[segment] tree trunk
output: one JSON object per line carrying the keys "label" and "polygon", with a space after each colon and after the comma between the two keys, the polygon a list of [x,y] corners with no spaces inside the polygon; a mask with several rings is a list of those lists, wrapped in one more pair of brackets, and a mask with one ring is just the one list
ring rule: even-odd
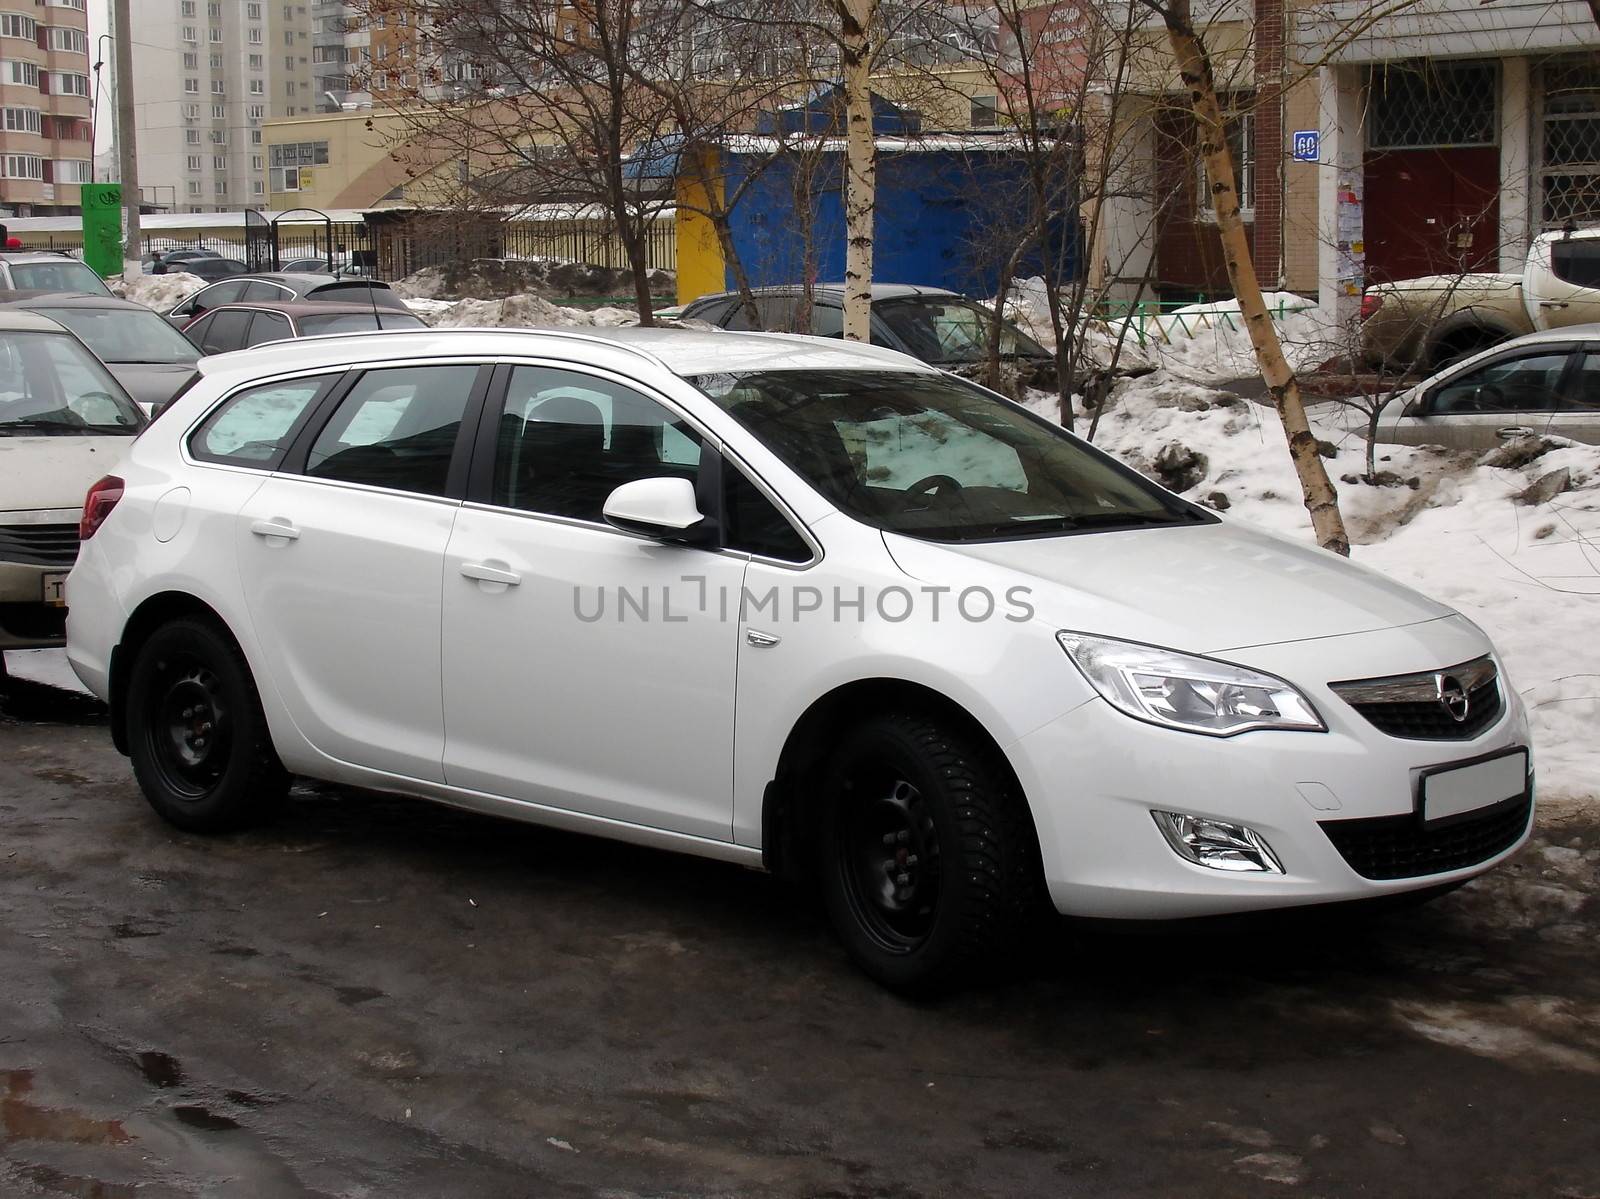
{"label": "tree trunk", "polygon": [[835,0],[841,26],[840,42],[846,113],[846,193],[845,197],[846,249],[844,318],[844,338],[855,341],[870,342],[871,290],[873,275],[873,233],[875,202],[875,144],[870,85],[871,54],[869,40],[876,0]]}
{"label": "tree trunk", "polygon": [[1262,296],[1240,211],[1235,174],[1209,57],[1192,23],[1189,0],[1168,0],[1158,8],[1165,23],[1182,83],[1188,92],[1197,124],[1213,207],[1229,277],[1264,380],[1277,408],[1316,538],[1322,547],[1348,557],[1350,548],[1337,497],[1308,424],[1296,377],[1285,357],[1277,333]]}

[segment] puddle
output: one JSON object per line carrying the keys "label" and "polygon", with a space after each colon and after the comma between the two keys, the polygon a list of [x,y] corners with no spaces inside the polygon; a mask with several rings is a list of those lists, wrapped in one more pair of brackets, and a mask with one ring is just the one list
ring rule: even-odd
{"label": "puddle", "polygon": [[259,956],[259,951],[251,947],[239,945],[223,945],[212,950],[212,954],[242,958],[251,958]]}
{"label": "puddle", "polygon": [[114,937],[118,939],[133,939],[158,936],[162,930],[158,928],[148,928],[140,927],[130,922],[123,922],[112,926],[111,931]]}
{"label": "puddle", "polygon": [[149,1083],[161,1088],[169,1088],[181,1085],[185,1077],[179,1062],[171,1055],[158,1051],[142,1051],[135,1055],[134,1060],[140,1072]]}
{"label": "puddle", "polygon": [[387,994],[380,989],[363,986],[339,986],[334,988],[336,994],[340,1002],[347,1006],[354,1006],[383,997]]}
{"label": "puddle", "polygon": [[235,1130],[241,1127],[238,1121],[225,1116],[219,1115],[200,1105],[177,1105],[171,1109],[175,1117],[182,1123],[188,1126],[205,1131],[219,1132]]}
{"label": "puddle", "polygon": [[44,1141],[69,1144],[96,1145],[118,1145],[130,1143],[134,1138],[126,1132],[120,1120],[97,1120],[70,1109],[40,1106],[28,1098],[33,1086],[33,1071],[29,1070],[0,1071],[5,1090],[4,1097],[0,1099],[0,1129],[4,1134],[4,1142],[21,1141]]}

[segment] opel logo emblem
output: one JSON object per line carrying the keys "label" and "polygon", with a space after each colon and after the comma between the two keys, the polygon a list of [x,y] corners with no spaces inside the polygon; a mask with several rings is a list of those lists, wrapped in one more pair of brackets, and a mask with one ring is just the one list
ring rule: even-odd
{"label": "opel logo emblem", "polygon": [[1456,723],[1465,722],[1469,715],[1470,700],[1467,692],[1461,682],[1452,676],[1442,674],[1435,676],[1438,700]]}

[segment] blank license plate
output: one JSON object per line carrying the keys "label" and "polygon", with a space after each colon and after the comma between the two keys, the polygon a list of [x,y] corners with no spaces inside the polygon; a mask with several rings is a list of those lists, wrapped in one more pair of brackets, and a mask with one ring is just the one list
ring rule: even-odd
{"label": "blank license plate", "polygon": [[42,598],[44,603],[51,606],[66,606],[65,585],[68,576],[67,572],[50,572],[42,575]]}
{"label": "blank license plate", "polygon": [[1494,805],[1523,794],[1527,784],[1528,755],[1525,749],[1490,760],[1427,775],[1422,781],[1422,813],[1425,824],[1447,819]]}

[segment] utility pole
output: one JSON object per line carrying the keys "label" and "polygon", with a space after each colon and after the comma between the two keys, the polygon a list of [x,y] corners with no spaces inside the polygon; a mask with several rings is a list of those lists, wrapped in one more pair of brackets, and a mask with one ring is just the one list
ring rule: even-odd
{"label": "utility pole", "polygon": [[132,57],[132,27],[130,15],[130,0],[113,0],[113,32],[115,55],[115,85],[117,108],[116,132],[120,162],[120,182],[125,215],[124,278],[131,281],[142,272],[142,241],[140,229],[140,197],[137,174],[135,116]]}

